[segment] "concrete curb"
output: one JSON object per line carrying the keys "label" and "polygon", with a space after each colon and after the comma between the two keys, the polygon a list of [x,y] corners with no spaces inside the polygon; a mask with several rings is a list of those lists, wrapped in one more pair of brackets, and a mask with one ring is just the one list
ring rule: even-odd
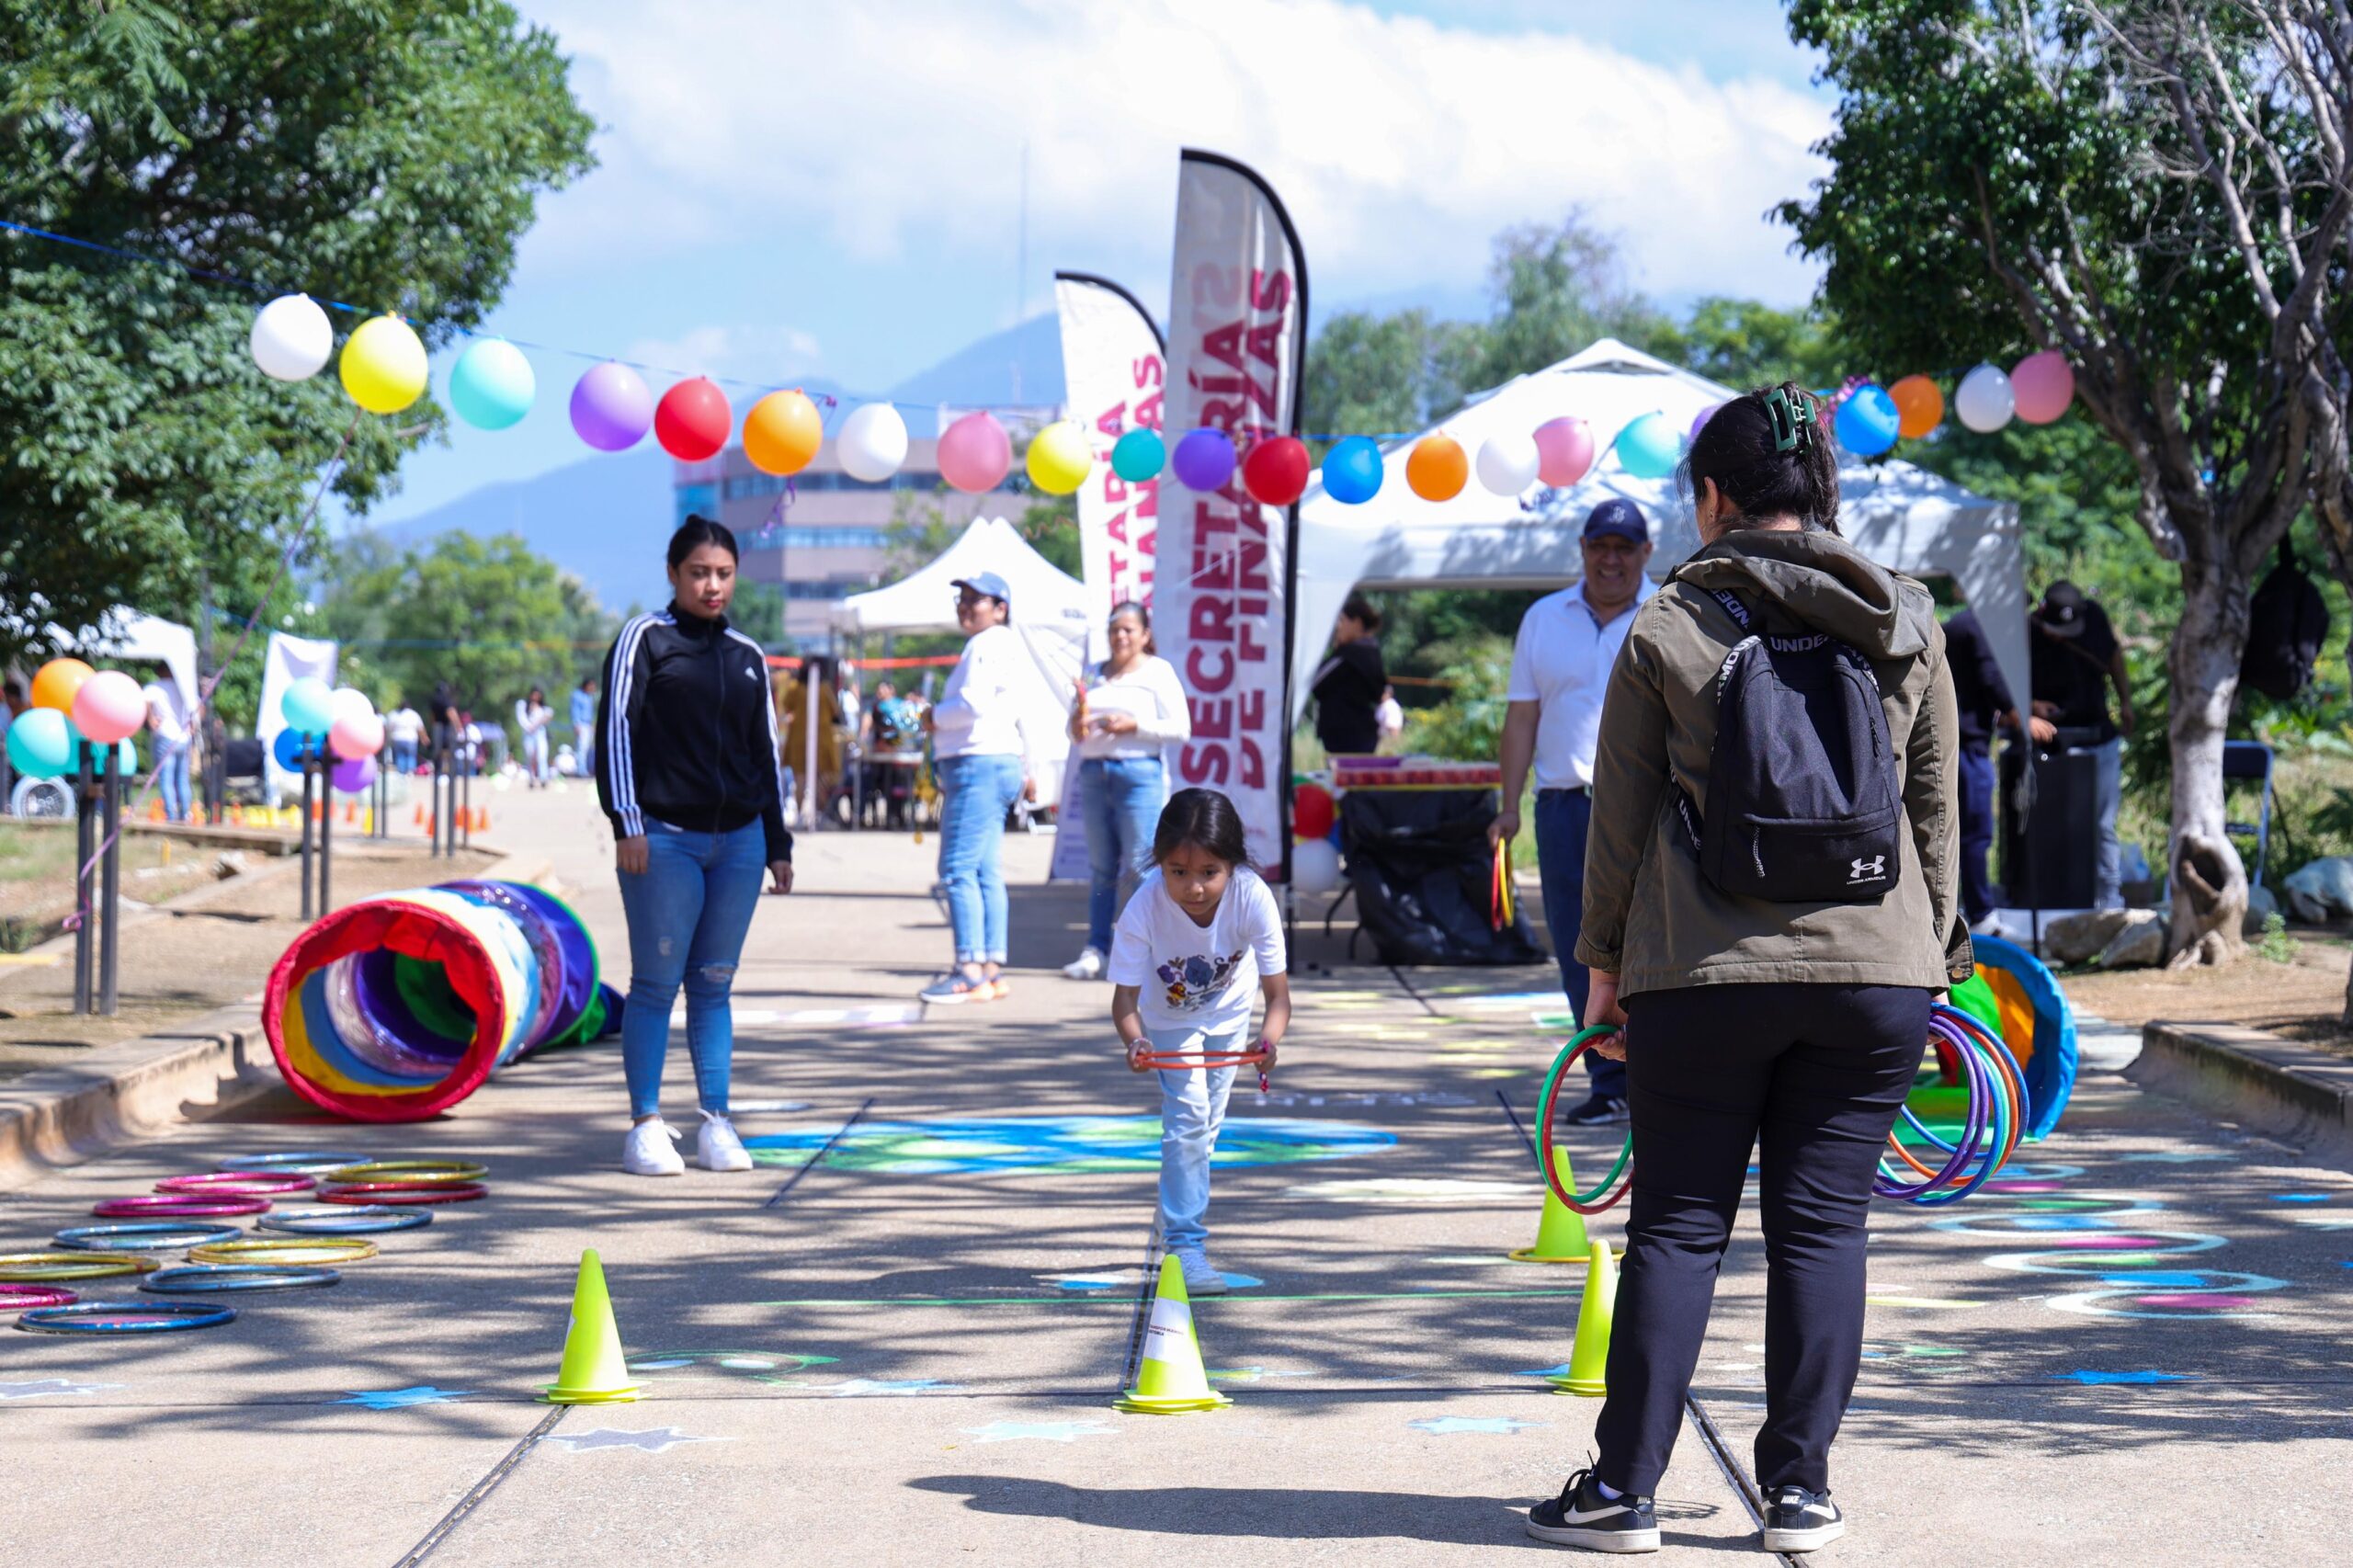
{"label": "concrete curb", "polygon": [[2123,1075],[2137,1085],[2213,1111],[2246,1128],[2341,1160],[2353,1161],[2353,1059],[2332,1055],[2256,1030],[2228,1024],[2151,1022],[2143,1027],[2142,1054]]}

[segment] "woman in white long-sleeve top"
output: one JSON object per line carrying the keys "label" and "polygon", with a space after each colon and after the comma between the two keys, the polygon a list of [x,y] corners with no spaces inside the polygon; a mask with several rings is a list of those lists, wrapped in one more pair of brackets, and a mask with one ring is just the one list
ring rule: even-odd
{"label": "woman in white long-sleeve top", "polygon": [[1070,737],[1080,744],[1080,793],[1090,869],[1089,924],[1086,948],[1063,971],[1072,979],[1092,980],[1103,977],[1115,920],[1141,878],[1140,863],[1148,850],[1168,790],[1165,752],[1189,740],[1191,733],[1187,698],[1174,666],[1151,652],[1150,618],[1144,608],[1130,601],[1113,608],[1108,624],[1109,656],[1087,673],[1070,722]]}

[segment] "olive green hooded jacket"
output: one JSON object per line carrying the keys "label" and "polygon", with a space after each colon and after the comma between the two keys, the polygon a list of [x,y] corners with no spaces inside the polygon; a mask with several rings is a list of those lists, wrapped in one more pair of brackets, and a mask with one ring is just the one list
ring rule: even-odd
{"label": "olive green hooded jacket", "polygon": [[[1578,960],[1619,976],[1620,994],[1712,983],[1795,982],[1913,986],[1939,991],[1970,971],[1968,931],[1959,914],[1957,706],[1931,597],[1920,583],[1883,569],[1833,533],[1735,529],[1678,567],[1637,613],[1611,674],[1597,736]],[[1720,668],[1745,633],[1713,592],[1726,589],[1770,626],[1826,632],[1860,651],[1876,671],[1894,755],[1904,819],[1901,876],[1893,890],[1868,903],[1790,903],[1724,892],[1706,880],[1673,797],[1679,784],[1704,821]]]}

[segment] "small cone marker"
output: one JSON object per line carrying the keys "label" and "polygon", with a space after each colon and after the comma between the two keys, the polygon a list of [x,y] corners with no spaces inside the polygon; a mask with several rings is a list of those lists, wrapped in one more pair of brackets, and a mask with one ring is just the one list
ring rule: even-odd
{"label": "small cone marker", "polygon": [[425,826],[427,819],[423,801],[418,801],[415,807],[413,816],[413,826],[421,828]]}
{"label": "small cone marker", "polygon": [[[1586,1265],[1588,1261],[1588,1247],[1583,1217],[1563,1204],[1549,1182],[1545,1189],[1538,1236],[1533,1246],[1508,1254],[1513,1261]],[[1568,1151],[1556,1147],[1552,1153],[1560,1187],[1576,1191]]]}
{"label": "small cone marker", "polygon": [[487,832],[489,827],[489,813],[486,806],[475,808],[471,832],[476,833]]}
{"label": "small cone marker", "polygon": [[557,1382],[544,1389],[544,1402],[562,1404],[595,1404],[635,1402],[642,1386],[631,1383],[598,1256],[593,1248],[583,1252]]}
{"label": "small cone marker", "polygon": [[1606,1370],[1618,1281],[1616,1263],[1606,1242],[1591,1242],[1587,1273],[1567,1376],[1550,1379],[1555,1393],[1598,1397],[1606,1395]]}
{"label": "small cone marker", "polygon": [[1209,1388],[1179,1262],[1173,1255],[1164,1257],[1158,1286],[1145,1333],[1135,1386],[1114,1403],[1117,1409],[1137,1414],[1182,1414],[1211,1410],[1230,1404],[1231,1400]]}

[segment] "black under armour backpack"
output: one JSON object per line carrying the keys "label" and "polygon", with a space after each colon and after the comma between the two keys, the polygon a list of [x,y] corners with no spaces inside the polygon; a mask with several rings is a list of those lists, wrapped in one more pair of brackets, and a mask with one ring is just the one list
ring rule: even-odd
{"label": "black under armour backpack", "polygon": [[2330,613],[2321,591],[2300,569],[2290,543],[2282,540],[2279,561],[2256,589],[2250,601],[2248,638],[2243,654],[2240,684],[2278,700],[2292,699],[2311,680],[2330,625]]}
{"label": "black under armour backpack", "polygon": [[1823,632],[1781,635],[1754,627],[1754,617],[1734,595],[1720,590],[1713,593],[1746,634],[1722,662],[1716,684],[1720,721],[1711,759],[1704,819],[1680,790],[1677,803],[1708,881],[1728,893],[1784,903],[1856,903],[1874,901],[1895,887],[1900,874],[1901,802],[1893,751],[1874,670],[1859,650]]}

